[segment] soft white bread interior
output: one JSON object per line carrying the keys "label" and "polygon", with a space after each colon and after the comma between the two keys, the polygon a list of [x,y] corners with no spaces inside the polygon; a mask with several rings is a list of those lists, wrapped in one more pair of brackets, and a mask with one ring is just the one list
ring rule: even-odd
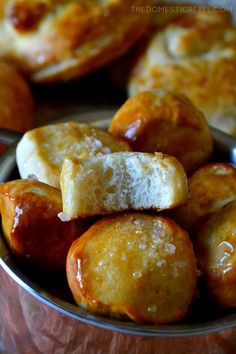
{"label": "soft white bread interior", "polygon": [[119,151],[131,151],[129,144],[118,138],[113,137],[106,132],[92,126],[74,121],[69,122],[54,124],[34,129],[25,133],[18,145],[16,151],[16,158],[19,171],[21,177],[26,178],[32,174],[36,175],[40,181],[58,188],[60,187],[59,181],[62,163],[65,157],[88,157],[92,155],[109,153]]}
{"label": "soft white bread interior", "polygon": [[145,210],[149,209],[160,210],[172,208],[185,202],[188,194],[186,175],[182,166],[177,159],[171,156],[160,153],[154,153],[119,152],[82,159],[66,158],[63,163],[60,180],[63,202],[63,211],[69,219],[109,213],[125,210]]}

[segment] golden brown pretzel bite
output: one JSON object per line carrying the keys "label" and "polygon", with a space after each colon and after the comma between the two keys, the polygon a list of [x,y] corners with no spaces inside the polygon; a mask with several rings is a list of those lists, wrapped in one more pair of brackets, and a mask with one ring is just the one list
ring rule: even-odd
{"label": "golden brown pretzel bite", "polygon": [[59,190],[50,186],[35,180],[18,180],[9,182],[0,185],[0,209],[2,220],[2,227],[5,238],[12,252],[18,257],[26,262],[34,265],[48,272],[57,270],[61,270],[65,267],[67,252],[72,243],[85,229],[85,224],[79,221],[71,222],[63,222],[59,219],[58,215],[62,210],[61,194]]}
{"label": "golden brown pretzel bite", "polygon": [[74,121],[54,124],[33,129],[25,134],[18,144],[16,152],[16,159],[21,178],[26,178],[30,174],[36,175],[40,181],[51,185],[58,188],[60,187],[59,180],[62,164],[65,157],[79,157],[84,158],[98,154],[104,154],[117,151],[130,151],[131,149],[127,143],[118,138],[112,136],[106,132],[98,128],[93,127],[87,124],[81,123]]}
{"label": "golden brown pretzel bite", "polygon": [[114,116],[109,128],[110,133],[127,141],[135,151],[154,152],[161,152],[172,155],[181,161],[187,173],[193,172],[210,158],[212,151],[212,139],[210,131],[204,116],[191,102],[191,101],[182,95],[177,94],[163,90],[157,90],[155,91],[149,91],[140,93],[127,100]]}
{"label": "golden brown pretzel bite", "polygon": [[236,305],[236,222],[236,201],[233,201],[224,208],[213,215],[207,223],[203,226],[198,234],[196,244],[196,253],[199,265],[205,279],[206,285],[214,300],[221,306],[226,308],[235,307]]}
{"label": "golden brown pretzel bite", "polygon": [[105,218],[96,223],[84,234],[72,244],[67,259],[67,275],[70,288],[77,303],[96,313],[109,314],[113,316],[125,315],[136,321],[152,323],[167,323],[177,321],[184,317],[195,294],[196,288],[196,265],[191,243],[187,234],[171,220],[160,216],[136,213],[113,215]]}
{"label": "golden brown pretzel bite", "polygon": [[222,208],[231,201],[236,199],[236,169],[231,165],[227,163],[213,163],[205,166],[198,170],[189,180],[189,193],[190,195],[186,205],[175,210],[173,213],[175,220],[185,229],[191,234],[195,234],[200,227],[209,219],[212,214]]}
{"label": "golden brown pretzel bite", "polygon": [[0,127],[13,129],[17,131],[24,132],[32,128],[33,126],[33,100],[31,92],[29,87],[27,83],[17,70],[12,66],[4,61],[0,61]]}

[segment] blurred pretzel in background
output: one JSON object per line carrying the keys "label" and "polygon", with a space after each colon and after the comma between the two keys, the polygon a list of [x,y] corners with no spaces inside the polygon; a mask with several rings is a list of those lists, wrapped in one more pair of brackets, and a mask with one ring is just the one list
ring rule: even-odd
{"label": "blurred pretzel in background", "polygon": [[137,56],[136,61],[131,71],[128,86],[130,96],[142,91],[153,89],[163,88],[187,95],[198,108],[203,111],[210,125],[236,136],[236,88],[235,84],[236,74],[236,29],[232,24],[231,14],[222,8],[199,7],[191,5],[186,5],[185,13],[180,13],[181,6],[176,13],[164,14],[163,18],[156,13],[157,21],[152,20],[153,26],[153,33],[144,49]]}
{"label": "blurred pretzel in background", "polygon": [[123,54],[145,31],[148,21],[149,15],[132,11],[132,6],[145,6],[150,4],[150,0],[72,0],[68,1],[54,0],[2,0],[0,4],[0,57],[4,57],[18,66],[35,82],[52,82],[67,80],[85,75],[108,63],[113,59]]}
{"label": "blurred pretzel in background", "polygon": [[[23,132],[32,128],[34,123],[33,120],[33,100],[29,85],[17,70],[12,66],[4,61],[0,61],[0,128],[4,128],[13,129],[16,131]],[[0,145],[0,153],[4,150],[4,146]]]}

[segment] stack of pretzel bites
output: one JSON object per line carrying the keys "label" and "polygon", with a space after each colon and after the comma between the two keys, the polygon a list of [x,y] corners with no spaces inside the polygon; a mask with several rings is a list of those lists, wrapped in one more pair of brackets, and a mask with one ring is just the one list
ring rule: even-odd
{"label": "stack of pretzel bites", "polygon": [[[0,206],[4,236],[13,254],[24,263],[42,272],[52,273],[66,268],[68,283],[77,304],[95,313],[153,324],[170,323],[183,319],[193,304],[197,293],[197,259],[202,255],[197,251],[202,248],[201,235],[208,227],[204,224],[214,212],[220,212],[224,205],[233,200],[225,183],[234,183],[235,169],[226,164],[204,166],[210,161],[212,154],[212,138],[205,116],[184,95],[162,90],[157,92],[144,92],[129,99],[115,114],[107,132],[83,123],[74,122],[60,123],[34,129],[26,133],[17,146],[17,163],[22,179],[4,183],[0,188]],[[200,258],[199,266],[206,277],[206,286],[211,294],[212,280],[208,282],[207,274],[209,268],[208,255],[204,259]],[[190,217],[185,218],[185,211],[192,206],[193,211],[202,210],[202,217],[197,218],[197,228]],[[213,298],[221,306],[230,307],[234,304],[233,299],[221,303],[213,293]],[[201,183],[203,176],[211,176],[211,189]],[[198,182],[190,182],[199,178],[202,188],[199,193],[193,191],[195,187],[199,191]],[[225,294],[229,299],[230,285],[225,281]],[[205,195],[209,203],[203,206],[199,196]],[[187,175],[195,172],[196,176],[189,180],[189,189]],[[199,244],[195,250],[194,244],[197,237]],[[188,232],[185,223],[192,224]],[[224,261],[218,257],[215,264]],[[206,231],[206,239],[211,234]]]}
{"label": "stack of pretzel bites", "polygon": [[4,238],[13,256],[34,272],[52,276],[66,271],[68,284],[76,303],[93,313],[155,325],[185,320],[198,298],[215,303],[216,310],[236,308],[236,169],[226,161],[214,163],[213,141],[209,124],[232,134],[236,134],[236,30],[232,24],[230,13],[207,7],[207,11],[178,12],[165,16],[161,16],[157,21],[148,14],[151,2],[147,0],[70,0],[5,0],[0,3],[0,57],[5,61],[0,63],[0,118],[10,121],[13,117],[26,123],[19,127],[26,130],[32,122],[32,97],[28,86],[17,70],[21,71],[30,80],[43,83],[63,81],[81,77],[108,63],[125,52],[147,31],[146,42],[136,53],[136,60],[130,74],[128,89],[131,97],[111,116],[109,126],[98,127],[77,121],[68,121],[28,130],[17,145],[16,160],[21,179],[6,182],[0,185],[0,208]]}

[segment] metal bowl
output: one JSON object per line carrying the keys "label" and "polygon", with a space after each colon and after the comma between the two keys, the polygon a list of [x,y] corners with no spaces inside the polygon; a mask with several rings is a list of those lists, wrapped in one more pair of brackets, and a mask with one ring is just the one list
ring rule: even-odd
{"label": "metal bowl", "polygon": [[[84,344],[87,349],[83,352],[90,353],[87,344],[105,337],[102,349],[106,341],[106,352],[111,352],[111,345],[116,344],[116,348],[120,347],[122,352],[122,345],[131,346],[136,342],[143,343],[145,337],[150,337],[147,352],[157,344],[158,338],[171,337],[183,337],[205,335],[236,326],[236,312],[221,312],[206,300],[197,300],[189,316],[180,323],[165,325],[147,325],[95,315],[75,305],[66,284],[65,274],[61,279],[47,279],[31,273],[29,269],[23,269],[12,256],[6,246],[2,237],[0,235],[0,264],[2,268],[0,279],[0,314],[5,322],[9,320],[5,325],[14,328],[16,338],[12,342],[4,337],[5,329],[0,330],[2,345],[6,345],[5,340],[13,351],[16,345],[16,340],[25,344],[24,335],[30,345],[35,345],[35,341],[42,344],[35,349],[35,353],[54,353],[49,347],[54,345],[56,349],[64,347],[65,351],[58,349],[55,353],[75,353],[71,350]],[[12,179],[19,178],[15,158],[15,152],[18,136],[12,132],[1,130],[0,135],[0,142],[10,143],[15,141],[11,146],[0,158],[0,182]],[[109,119],[113,116],[114,111],[102,111],[84,114],[60,120],[76,120],[87,122],[106,129]],[[227,155],[227,159],[234,159],[234,155],[236,143],[234,138],[231,138],[214,130],[216,148]],[[47,324],[47,328],[42,330],[32,325],[35,318],[43,320],[40,315],[48,313],[47,320],[43,317]],[[23,349],[17,349],[16,353],[24,353]],[[54,324],[60,324],[60,329]],[[110,344],[113,337],[114,344]],[[93,342],[93,348],[97,347]],[[136,354],[140,351],[132,351]],[[104,352],[99,350],[95,353]],[[20,321],[21,325],[16,325]],[[24,328],[23,333],[20,329]],[[34,338],[42,338],[37,340]]]}

